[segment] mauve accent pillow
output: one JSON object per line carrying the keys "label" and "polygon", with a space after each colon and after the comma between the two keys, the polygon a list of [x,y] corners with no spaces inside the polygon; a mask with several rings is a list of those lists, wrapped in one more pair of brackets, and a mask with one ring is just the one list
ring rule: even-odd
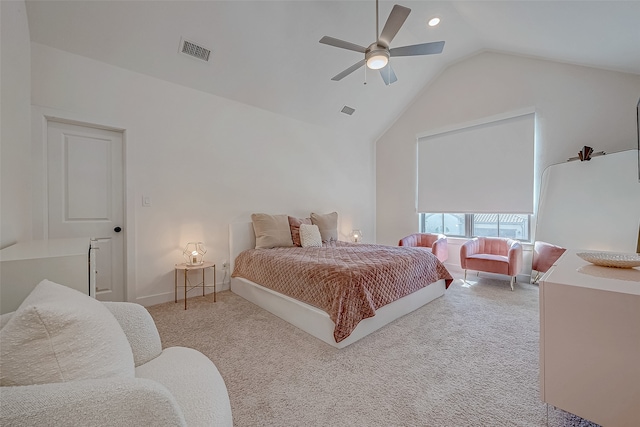
{"label": "mauve accent pillow", "polygon": [[280,247],[292,247],[293,243],[287,215],[272,215],[261,213],[254,213],[251,216],[256,239],[256,249]]}
{"label": "mauve accent pillow", "polygon": [[319,229],[323,242],[337,241],[338,239],[337,224],[338,216],[337,212],[333,212],[328,214],[322,214],[312,213],[310,215],[312,224],[317,225]]}
{"label": "mauve accent pillow", "polygon": [[294,245],[299,247],[302,246],[301,244],[299,231],[300,225],[304,224],[308,225],[312,225],[311,218],[297,218],[288,216],[288,220],[292,239]]}

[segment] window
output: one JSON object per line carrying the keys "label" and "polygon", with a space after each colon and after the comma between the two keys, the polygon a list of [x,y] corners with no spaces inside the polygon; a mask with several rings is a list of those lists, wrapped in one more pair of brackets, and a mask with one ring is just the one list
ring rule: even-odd
{"label": "window", "polygon": [[504,237],[524,241],[530,241],[530,215],[526,214],[484,214],[440,213],[419,213],[419,231],[425,233],[440,233],[454,237],[465,237],[470,238],[478,236],[487,237]]}
{"label": "window", "polygon": [[448,213],[444,214],[438,213],[426,213],[424,214],[420,214],[420,225],[421,232],[428,233],[439,233],[454,236],[465,236],[465,214]]}

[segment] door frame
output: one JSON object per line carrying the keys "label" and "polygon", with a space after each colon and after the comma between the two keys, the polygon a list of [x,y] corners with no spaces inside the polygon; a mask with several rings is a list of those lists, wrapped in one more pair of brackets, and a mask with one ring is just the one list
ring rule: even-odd
{"label": "door frame", "polygon": [[135,233],[135,219],[133,209],[128,208],[135,205],[132,200],[133,195],[130,190],[132,183],[130,178],[132,175],[127,160],[129,153],[127,129],[123,126],[96,119],[89,115],[32,105],[31,112],[32,162],[33,166],[32,177],[32,193],[33,215],[32,221],[33,239],[47,239],[48,233],[48,220],[47,145],[48,139],[47,134],[48,122],[53,121],[113,131],[122,133],[123,145],[122,155],[123,167],[123,214],[124,242],[123,246],[124,292],[125,301],[135,301],[135,289],[130,288],[129,283],[135,283],[134,239]]}

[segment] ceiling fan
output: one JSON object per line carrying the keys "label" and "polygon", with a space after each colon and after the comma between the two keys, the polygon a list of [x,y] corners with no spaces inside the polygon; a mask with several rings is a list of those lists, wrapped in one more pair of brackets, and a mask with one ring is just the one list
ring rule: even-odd
{"label": "ceiling fan", "polygon": [[390,48],[391,42],[402,26],[410,13],[411,9],[395,4],[390,14],[381,33],[378,32],[378,0],[376,0],[376,41],[366,48],[362,46],[328,36],[322,37],[319,42],[336,47],[364,53],[365,58],[333,77],[332,80],[339,81],[364,65],[371,69],[380,70],[380,74],[386,85],[396,82],[397,78],[389,62],[389,57],[426,55],[442,53],[445,41],[433,42],[394,48]]}

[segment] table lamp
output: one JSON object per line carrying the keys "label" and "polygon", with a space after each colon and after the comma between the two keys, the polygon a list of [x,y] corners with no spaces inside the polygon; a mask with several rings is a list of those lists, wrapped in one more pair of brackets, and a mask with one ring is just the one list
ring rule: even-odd
{"label": "table lamp", "polygon": [[196,265],[202,265],[204,262],[204,255],[207,251],[203,243],[204,242],[188,242],[183,251],[183,255],[185,259],[187,265],[193,266]]}

